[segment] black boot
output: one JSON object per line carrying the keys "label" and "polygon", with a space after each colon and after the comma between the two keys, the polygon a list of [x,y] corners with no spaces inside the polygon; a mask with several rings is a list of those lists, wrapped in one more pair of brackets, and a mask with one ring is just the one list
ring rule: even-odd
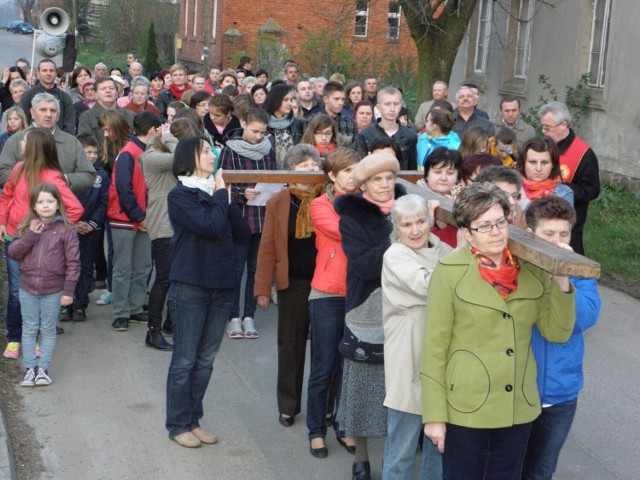
{"label": "black boot", "polygon": [[160,350],[168,351],[172,350],[172,345],[166,341],[161,332],[156,330],[148,330],[145,341],[146,346]]}
{"label": "black boot", "polygon": [[352,472],[353,476],[352,475],[352,480],[371,480],[370,469],[370,462],[366,461],[366,462],[353,462]]}

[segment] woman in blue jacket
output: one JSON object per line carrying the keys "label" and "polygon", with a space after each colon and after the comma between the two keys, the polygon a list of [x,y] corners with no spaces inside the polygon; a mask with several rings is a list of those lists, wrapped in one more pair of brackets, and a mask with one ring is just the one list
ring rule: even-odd
{"label": "woman in blue jacket", "polygon": [[235,204],[230,202],[230,194],[219,170],[213,178],[215,155],[206,139],[199,137],[186,137],[179,142],[175,151],[173,171],[179,182],[168,194],[168,213],[174,230],[172,259],[168,304],[173,324],[174,347],[167,380],[167,404],[166,425],[170,438],[182,446],[191,448],[216,443],[218,438],[199,427],[199,421],[203,415],[202,401],[211,376],[214,359],[222,340],[233,301],[234,278],[227,273],[234,269],[234,243],[248,243],[250,231]]}

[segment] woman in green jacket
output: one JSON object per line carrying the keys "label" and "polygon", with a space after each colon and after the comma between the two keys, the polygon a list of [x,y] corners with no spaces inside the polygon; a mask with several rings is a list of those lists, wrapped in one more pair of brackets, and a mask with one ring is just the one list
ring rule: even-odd
{"label": "woman in green jacket", "polygon": [[443,478],[471,480],[487,478],[498,480],[519,479],[532,421],[540,414],[541,408],[536,383],[536,366],[531,350],[531,331],[534,323],[547,340],[558,343],[567,342],[575,322],[575,299],[574,290],[567,277],[553,276],[533,265],[513,257],[507,245],[510,204],[505,193],[489,183],[474,183],[463,190],[454,203],[453,215],[470,246],[441,259],[433,273],[429,287],[421,374],[424,432],[443,454]]}

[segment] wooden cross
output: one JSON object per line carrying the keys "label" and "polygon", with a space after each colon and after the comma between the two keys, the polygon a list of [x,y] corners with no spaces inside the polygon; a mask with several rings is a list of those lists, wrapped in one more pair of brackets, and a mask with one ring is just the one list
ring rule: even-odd
{"label": "wooden cross", "polygon": [[[600,264],[588,258],[571,251],[562,249],[519,228],[512,225],[509,228],[509,247],[514,255],[535,265],[552,274],[582,278],[600,278],[601,268]],[[223,177],[226,183],[294,183],[307,184],[324,183],[326,178],[323,172],[276,171],[237,171],[223,171]],[[422,172],[410,171],[399,171],[397,182],[405,187],[408,193],[413,193],[421,196],[428,200],[433,199],[440,201],[440,206],[436,210],[435,215],[437,219],[445,222],[450,225],[456,226],[452,213],[453,201],[426,189],[416,186],[415,182],[424,177]]]}

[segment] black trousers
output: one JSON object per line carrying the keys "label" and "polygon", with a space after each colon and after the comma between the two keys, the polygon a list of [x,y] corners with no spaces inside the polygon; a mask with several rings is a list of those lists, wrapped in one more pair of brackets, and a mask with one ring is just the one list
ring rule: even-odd
{"label": "black trousers", "polygon": [[162,315],[170,284],[169,280],[172,258],[171,238],[158,238],[151,241],[151,249],[152,259],[155,266],[155,280],[149,294],[148,313],[149,320],[148,325],[149,330],[161,330]]}

